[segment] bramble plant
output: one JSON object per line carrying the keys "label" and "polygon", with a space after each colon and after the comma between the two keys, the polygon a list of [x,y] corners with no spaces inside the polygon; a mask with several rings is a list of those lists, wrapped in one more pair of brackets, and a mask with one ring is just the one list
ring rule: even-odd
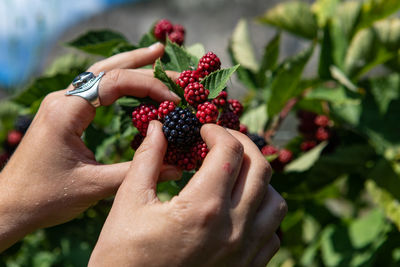
{"label": "bramble plant", "polygon": [[[237,129],[246,134],[254,141],[274,169],[271,183],[287,200],[289,211],[280,229],[282,240],[281,249],[268,266],[398,266],[400,262],[400,207],[399,203],[400,189],[400,56],[400,19],[391,16],[400,9],[399,0],[368,0],[360,1],[318,0],[312,5],[300,1],[284,2],[257,18],[258,22],[276,28],[278,33],[265,46],[262,58],[257,60],[250,40],[247,20],[239,20],[228,45],[233,67],[220,70],[213,69],[204,76],[195,71],[206,52],[201,44],[183,46],[185,32],[182,26],[163,20],[155,23],[137,44],[132,44],[121,34],[108,30],[92,31],[72,41],[68,45],[94,55],[108,56],[153,44],[160,38],[165,44],[165,55],[154,65],[154,75],[182,98],[179,109],[186,110],[202,123],[211,122]],[[5,252],[0,259],[10,266],[67,265],[79,266],[86,264],[111,204],[112,200],[104,200],[84,213],[80,218],[66,224],[35,232]],[[111,106],[98,108],[93,122],[82,137],[101,163],[112,163],[130,160],[144,136],[147,121],[139,125],[131,115],[142,112],[157,113],[153,118],[165,122],[176,107],[170,103],[155,103],[148,99],[124,97]],[[4,102],[0,105],[1,139],[6,142],[8,133],[14,130],[15,119],[21,115],[34,115],[41,101],[49,92],[67,87],[74,77],[86,70],[92,59],[68,55],[57,60],[44,75],[10,101]],[[166,156],[170,163],[195,169],[198,162],[191,161],[206,157],[207,148],[199,139],[190,143],[192,153],[169,149]],[[287,33],[309,41],[309,47],[297,55],[278,61],[281,36]],[[278,146],[275,140],[283,121],[289,116],[298,118],[298,135],[283,146]],[[161,200],[168,200],[179,191],[193,174],[194,170],[185,172],[181,180],[159,184],[158,190]],[[242,102],[229,99],[225,86],[234,73],[249,91]],[[319,59],[317,72],[314,77],[303,78],[303,70],[313,56]],[[173,70],[182,74],[177,82],[171,80],[164,70]],[[203,88],[206,98],[192,97]],[[374,71],[378,66],[385,74],[377,76]]]}

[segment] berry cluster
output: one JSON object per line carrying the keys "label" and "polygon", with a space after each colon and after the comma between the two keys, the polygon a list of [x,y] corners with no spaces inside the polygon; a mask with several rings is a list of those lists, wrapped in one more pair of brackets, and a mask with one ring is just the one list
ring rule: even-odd
{"label": "berry cluster", "polygon": [[324,115],[319,115],[315,113],[307,111],[301,110],[297,112],[297,116],[300,120],[300,124],[298,128],[299,131],[303,136],[305,140],[301,143],[301,151],[307,151],[315,147],[319,142],[326,141],[330,139],[332,135],[332,130],[331,130],[333,123],[328,116]]}
{"label": "berry cluster", "polygon": [[200,82],[208,75],[220,69],[221,65],[220,59],[213,52],[209,52],[200,59],[196,70],[186,70],[180,73],[176,83],[181,89],[187,104],[181,104],[178,108],[174,103],[167,101],[161,103],[158,108],[151,104],[142,104],[133,110],[132,117],[132,123],[139,130],[139,134],[135,137],[131,144],[132,149],[137,149],[146,135],[147,129],[150,121],[157,119],[163,123],[163,132],[168,142],[168,146],[164,161],[165,163],[175,165],[184,170],[192,170],[198,168],[208,153],[207,145],[202,140],[200,134],[201,125],[207,123],[215,123],[224,127],[239,130],[240,123],[239,118],[243,110],[243,105],[237,100],[233,99],[227,100],[228,95],[226,91],[222,91],[215,99],[209,99],[210,91]]}
{"label": "berry cluster", "polygon": [[185,30],[183,26],[179,24],[177,24],[173,25],[170,21],[166,19],[161,19],[163,20],[158,21],[154,27],[154,35],[156,39],[162,42],[165,42],[167,37],[171,42],[177,43],[175,44],[181,45],[184,43],[185,37]]}
{"label": "berry cluster", "polygon": [[14,129],[8,132],[6,140],[3,143],[2,148],[3,146],[3,151],[0,155],[0,169],[2,169],[9,159],[21,141],[23,137],[30,125],[32,121],[32,119],[28,116],[19,116],[16,120],[14,124]]}

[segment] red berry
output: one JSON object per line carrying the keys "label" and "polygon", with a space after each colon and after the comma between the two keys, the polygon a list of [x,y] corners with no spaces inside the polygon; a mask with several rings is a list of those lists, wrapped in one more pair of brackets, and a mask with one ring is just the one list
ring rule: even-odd
{"label": "red berry", "polygon": [[229,107],[229,108],[232,112],[240,117],[243,111],[243,106],[238,100],[234,99],[230,99],[229,101],[228,99]]}
{"label": "red berry", "polygon": [[206,156],[209,151],[207,146],[205,142],[203,141],[198,141],[192,148],[192,156],[196,158],[197,160],[202,162]]}
{"label": "red berry", "polygon": [[323,127],[319,127],[316,132],[315,134],[315,138],[319,141],[324,141],[329,139],[330,137],[330,133],[328,129]]}
{"label": "red berry", "polygon": [[199,61],[198,66],[198,70],[200,73],[201,77],[204,77],[215,71],[220,69],[221,65],[220,59],[212,52],[208,52],[207,54],[202,57]]}
{"label": "red berry", "polygon": [[221,91],[217,97],[213,99],[213,103],[218,107],[221,108],[225,107],[226,103],[227,103],[227,99],[228,95],[226,91]]}
{"label": "red berry", "polygon": [[176,108],[176,106],[173,102],[169,101],[164,101],[159,105],[158,112],[159,119],[162,120],[171,112]]}
{"label": "red berry", "polygon": [[268,145],[264,146],[261,150],[262,154],[265,156],[273,155],[278,153],[278,148],[277,150],[274,146],[270,145]]}
{"label": "red berry", "polygon": [[174,31],[170,33],[169,32],[168,37],[170,41],[179,45],[182,45],[184,42],[184,33],[183,33],[179,31]]}
{"label": "red berry", "polygon": [[161,19],[163,20],[158,21],[154,28],[154,34],[157,40],[161,41],[165,41],[167,35],[173,31],[173,27],[172,23],[169,20],[165,19]]}
{"label": "red berry", "polygon": [[315,147],[318,144],[314,141],[312,140],[310,141],[305,141],[301,143],[301,150],[304,151],[308,151]]}
{"label": "red berry", "polygon": [[223,112],[217,122],[218,125],[235,130],[239,130],[240,124],[239,117],[235,114],[233,112],[227,111],[229,112]]}
{"label": "red berry", "polygon": [[181,73],[177,81],[175,82],[182,88],[186,88],[187,85],[191,83],[194,83],[199,81],[200,77],[197,71],[190,70],[186,70]]}
{"label": "red berry", "polygon": [[174,165],[184,170],[192,170],[196,168],[197,159],[193,156],[191,151],[188,151],[182,150],[174,146],[168,146],[167,151],[165,155],[164,162],[168,164]]}
{"label": "red berry", "polygon": [[277,159],[282,163],[285,164],[289,163],[292,159],[293,158],[293,154],[290,150],[284,149],[283,149],[279,151],[279,154]]}
{"label": "red berry", "polygon": [[197,107],[197,111],[196,116],[202,124],[209,123],[215,123],[217,120],[219,113],[217,107],[213,104],[209,102],[205,102],[203,103],[198,105]]}
{"label": "red berry", "polygon": [[314,123],[319,126],[322,127],[327,127],[329,123],[329,121],[330,121],[328,117],[324,115],[319,115],[314,119]]}
{"label": "red berry", "polygon": [[247,135],[248,133],[247,125],[246,127],[244,124],[240,124],[239,129],[240,132]]}
{"label": "red berry", "polygon": [[7,136],[7,141],[8,145],[12,147],[16,147],[20,142],[23,136],[24,135],[20,132],[16,130],[13,130],[9,132]]}
{"label": "red berry", "polygon": [[173,31],[175,32],[179,32],[183,34],[185,34],[185,29],[182,25],[178,24],[175,24],[173,27]]}
{"label": "red berry", "polygon": [[140,134],[136,134],[134,138],[131,142],[131,147],[133,150],[137,150],[142,143],[144,139],[144,137],[139,133]]}
{"label": "red berry", "polygon": [[209,94],[209,90],[205,89],[203,85],[199,82],[195,82],[193,83],[188,84],[184,90],[184,96],[188,103],[194,107],[197,107],[197,105],[202,103],[206,101]]}
{"label": "red berry", "polygon": [[150,104],[141,104],[133,110],[132,115],[132,122],[133,124],[139,131],[143,136],[146,136],[148,126],[150,121],[159,119],[158,118],[158,112],[154,105]]}

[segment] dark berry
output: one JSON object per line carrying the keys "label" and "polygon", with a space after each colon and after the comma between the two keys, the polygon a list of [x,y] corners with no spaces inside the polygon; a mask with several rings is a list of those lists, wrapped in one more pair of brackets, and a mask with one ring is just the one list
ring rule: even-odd
{"label": "dark berry", "polygon": [[10,155],[6,152],[2,152],[4,153],[0,154],[0,171],[3,168],[9,159]]}
{"label": "dark berry", "polygon": [[240,132],[247,135],[248,134],[248,130],[246,125],[242,124],[240,124],[239,129]]}
{"label": "dark berry", "polygon": [[315,138],[319,141],[324,141],[329,139],[330,137],[330,133],[328,129],[324,127],[319,127],[316,132],[315,134]]}
{"label": "dark berry", "polygon": [[132,121],[133,125],[137,128],[142,135],[142,136],[146,136],[147,132],[147,129],[150,121],[159,119],[158,118],[158,112],[154,105],[145,103],[146,104],[141,104],[137,107],[136,107],[132,113]]}
{"label": "dark berry", "polygon": [[199,61],[198,66],[198,70],[200,73],[201,77],[204,77],[215,71],[220,69],[221,65],[220,59],[212,52],[208,52],[207,54],[202,57]]}
{"label": "dark berry", "polygon": [[187,85],[184,90],[184,96],[187,102],[194,107],[197,107],[197,105],[202,103],[206,101],[208,97],[209,93],[209,90],[205,89],[203,85],[202,84],[198,82],[194,82]]}
{"label": "dark berry", "polygon": [[197,159],[193,156],[191,151],[187,149],[179,148],[173,145],[169,144],[164,158],[164,162],[168,164],[174,165],[182,169],[187,171],[195,169],[197,164]]}
{"label": "dark berry", "polygon": [[169,144],[172,144],[178,146],[188,147],[192,145],[200,139],[200,129],[201,125],[199,121],[193,113],[188,109],[182,109],[181,107],[177,107],[177,108],[166,116],[164,121],[163,128],[163,132],[167,139]]}
{"label": "dark berry", "polygon": [[197,160],[202,162],[206,156],[209,151],[207,146],[205,142],[203,141],[198,141],[192,148],[192,156],[196,158]]}
{"label": "dark berry", "polygon": [[277,154],[278,152],[278,148],[277,150],[274,146],[270,145],[268,145],[264,146],[261,150],[261,151],[264,156],[268,156]]}
{"label": "dark berry", "polygon": [[139,133],[140,134],[136,134],[134,138],[131,142],[131,147],[133,150],[137,150],[142,143],[144,139],[144,137]]}
{"label": "dark berry", "polygon": [[328,117],[324,115],[319,115],[314,119],[314,123],[319,126],[322,127],[326,127],[328,126],[330,121]]}
{"label": "dark berry", "polygon": [[252,134],[251,133],[247,134],[250,139],[255,143],[260,150],[267,145],[267,143],[263,137],[256,134]]}
{"label": "dark berry", "polygon": [[7,142],[10,147],[16,147],[21,142],[23,135],[20,131],[14,130],[13,130],[9,132],[7,136]]}
{"label": "dark berry", "polygon": [[176,106],[173,102],[169,101],[164,101],[159,105],[158,112],[159,119],[162,120],[164,119],[166,115],[167,115],[171,112],[176,108]]}
{"label": "dark berry", "polygon": [[169,32],[168,37],[170,41],[179,45],[183,45],[185,36],[183,35],[185,34],[179,31],[174,31],[170,33]]}
{"label": "dark berry", "polygon": [[158,21],[154,28],[154,35],[157,40],[164,42],[166,38],[167,35],[173,31],[173,27],[172,23],[168,20],[167,19],[163,19],[159,21]]}
{"label": "dark berry", "polygon": [[213,103],[219,108],[224,108],[227,103],[227,99],[228,95],[226,91],[221,91],[217,97],[213,99]]}
{"label": "dark berry", "polygon": [[32,121],[32,119],[31,117],[27,115],[23,115],[18,117],[15,122],[15,129],[20,132],[24,134],[25,134],[30,125]]}
{"label": "dark berry", "polygon": [[191,83],[194,83],[199,81],[200,77],[197,71],[190,70],[186,70],[181,73],[177,81],[175,82],[182,88],[186,88],[187,85]]}
{"label": "dark berry", "polygon": [[217,122],[218,125],[231,129],[235,130],[239,130],[240,125],[240,121],[238,116],[232,112],[228,111],[229,112],[223,112]]}
{"label": "dark berry", "polygon": [[234,99],[230,99],[229,101],[228,99],[229,107],[229,108],[232,112],[240,117],[243,111],[243,106],[238,100]]}
{"label": "dark berry", "polygon": [[315,147],[318,144],[314,141],[312,140],[310,141],[305,141],[301,143],[301,150],[304,151],[308,151]]}
{"label": "dark berry", "polygon": [[173,31],[175,32],[179,32],[183,34],[185,34],[185,29],[182,25],[178,24],[175,24],[173,27]]}
{"label": "dark berry", "polygon": [[197,107],[197,111],[196,116],[198,118],[200,122],[204,124],[207,123],[215,123],[217,120],[219,113],[217,107],[213,104],[209,102],[205,102],[201,104],[200,103]]}

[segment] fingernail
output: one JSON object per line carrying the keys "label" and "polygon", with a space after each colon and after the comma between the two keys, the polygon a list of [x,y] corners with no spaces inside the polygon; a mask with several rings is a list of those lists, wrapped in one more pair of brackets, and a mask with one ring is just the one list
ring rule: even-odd
{"label": "fingernail", "polygon": [[154,130],[155,126],[153,121],[150,121],[147,131],[147,136],[151,135],[151,134]]}
{"label": "fingernail", "polygon": [[148,47],[150,51],[151,50],[155,50],[161,43],[159,42],[157,42]]}

